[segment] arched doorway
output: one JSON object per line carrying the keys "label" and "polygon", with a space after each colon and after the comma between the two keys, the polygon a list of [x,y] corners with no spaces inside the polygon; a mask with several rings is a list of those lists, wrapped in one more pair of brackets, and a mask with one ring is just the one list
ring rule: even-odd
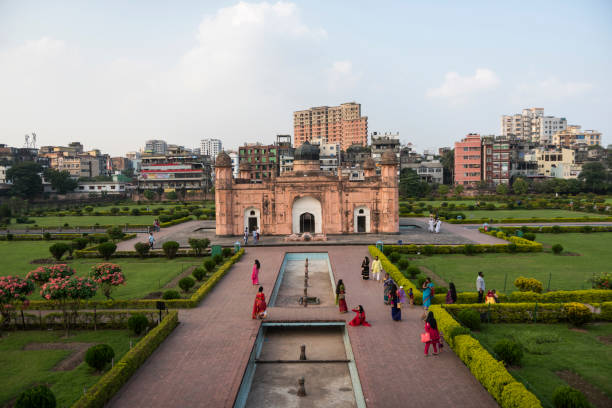
{"label": "arched doorway", "polygon": [[300,215],[300,233],[314,233],[315,231],[315,218],[313,214],[307,212]]}
{"label": "arched doorway", "polygon": [[262,232],[261,230],[260,217],[260,213],[259,209],[253,207],[245,208],[244,215],[244,228],[248,229],[249,233],[253,233],[251,232],[258,229]]}
{"label": "arched doorway", "polygon": [[354,233],[370,233],[370,209],[366,206],[359,206],[354,209]]}
{"label": "arched doorway", "polygon": [[322,207],[319,200],[311,196],[297,198],[293,203],[291,211],[292,223],[292,233],[297,234],[303,234],[304,222],[308,228],[305,230],[315,234],[319,234],[323,233],[322,222],[323,219],[322,214]]}

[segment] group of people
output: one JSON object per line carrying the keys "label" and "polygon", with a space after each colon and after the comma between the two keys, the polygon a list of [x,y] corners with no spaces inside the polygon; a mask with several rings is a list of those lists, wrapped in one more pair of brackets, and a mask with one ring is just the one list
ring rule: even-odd
{"label": "group of people", "polygon": [[[258,229],[257,228],[252,231],[253,244],[256,245],[260,238],[260,234]],[[244,243],[245,247],[248,243],[249,237],[250,236],[249,232],[248,227],[245,227],[243,238]]]}
{"label": "group of people", "polygon": [[484,275],[481,270],[478,274],[476,282],[476,287],[478,294],[478,298],[477,303],[483,303],[490,304],[499,303],[499,299],[495,289],[491,289],[486,292],[486,296],[485,293],[486,288],[485,286]]}
{"label": "group of people", "polygon": [[428,231],[431,233],[440,233],[441,226],[442,222],[440,218],[436,216],[435,219],[433,215],[430,215],[430,217],[428,221]]}

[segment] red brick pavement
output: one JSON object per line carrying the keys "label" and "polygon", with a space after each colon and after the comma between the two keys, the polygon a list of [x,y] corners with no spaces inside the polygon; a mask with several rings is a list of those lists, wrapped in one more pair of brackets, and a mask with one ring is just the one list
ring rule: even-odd
{"label": "red brick pavement", "polygon": [[[257,258],[262,262],[260,281],[269,297],[281,265],[285,250],[293,252],[310,251],[308,247],[296,248],[262,247],[249,249],[241,261],[237,263],[198,308],[179,312],[181,324],[154,353],[109,404],[115,407],[169,407],[231,407],[238,391],[260,323],[251,319],[251,308],[256,289],[251,285],[250,276],[253,261]],[[365,398],[369,407],[395,406],[438,407],[496,407],[495,402],[454,354],[447,350],[439,356],[425,358],[420,340],[422,326],[420,309],[403,309],[403,322],[391,321],[389,308],[382,302],[382,285],[372,281],[361,281],[359,267],[362,258],[367,254],[367,246],[337,247],[317,247],[317,251],[328,250],[335,278],[342,278],[347,286],[347,300],[350,307],[363,304],[372,327],[349,327],[348,330]],[[345,314],[335,313],[333,308],[270,308],[270,320],[347,320],[353,317],[353,313]]]}

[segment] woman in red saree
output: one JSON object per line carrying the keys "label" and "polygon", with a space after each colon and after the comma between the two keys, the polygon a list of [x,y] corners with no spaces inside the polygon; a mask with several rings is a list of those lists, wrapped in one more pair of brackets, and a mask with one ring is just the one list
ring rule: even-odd
{"label": "woman in red saree", "polygon": [[341,278],[337,283],[336,288],[336,303],[339,307],[340,314],[341,313],[347,313],[348,309],[347,304],[345,298],[345,286]]}
{"label": "woman in red saree", "polygon": [[265,313],[267,306],[265,298],[265,294],[263,292],[263,287],[260,286],[257,294],[255,298],[252,315],[252,319],[260,318],[265,318]]}
{"label": "woman in red saree", "polygon": [[358,314],[349,322],[349,325],[353,326],[357,326],[361,325],[366,326],[371,326],[366,320],[366,316],[363,308],[360,304],[357,308],[351,310],[356,313]]}
{"label": "woman in red saree", "polygon": [[256,259],[253,266],[252,275],[252,284],[255,285],[259,285],[258,276],[260,269],[260,262]]}

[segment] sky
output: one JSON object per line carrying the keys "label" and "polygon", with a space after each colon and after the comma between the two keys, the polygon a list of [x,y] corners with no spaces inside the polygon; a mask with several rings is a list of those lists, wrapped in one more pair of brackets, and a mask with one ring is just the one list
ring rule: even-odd
{"label": "sky", "polygon": [[468,133],[500,134],[500,115],[517,113],[528,107],[544,107],[546,115],[566,117],[569,123],[603,132],[604,145],[612,143],[612,1],[384,1],[328,1],[320,0],[275,2],[114,0],[96,1],[0,0],[0,143],[22,147],[25,134],[37,133],[38,145],[65,145],[74,140],[117,156],[143,147],[146,139],[160,139],[188,147],[197,147],[201,138],[220,138],[227,149],[249,142],[273,143],[276,134],[293,134],[292,111],[353,101],[362,104],[362,114],[368,117],[369,132],[399,132],[402,143],[412,142],[418,151],[451,145]]}

